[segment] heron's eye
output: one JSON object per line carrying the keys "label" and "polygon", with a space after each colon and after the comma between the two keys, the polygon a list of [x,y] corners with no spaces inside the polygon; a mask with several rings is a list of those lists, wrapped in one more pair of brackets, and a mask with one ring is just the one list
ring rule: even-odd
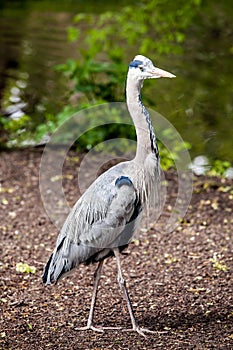
{"label": "heron's eye", "polygon": [[144,67],[141,65],[139,65],[138,68],[143,72],[144,71]]}

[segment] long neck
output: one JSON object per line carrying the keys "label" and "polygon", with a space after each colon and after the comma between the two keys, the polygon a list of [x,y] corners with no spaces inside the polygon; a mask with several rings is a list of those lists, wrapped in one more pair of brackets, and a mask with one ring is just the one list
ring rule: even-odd
{"label": "long neck", "polygon": [[143,164],[146,158],[149,153],[154,153],[157,159],[159,158],[158,146],[157,145],[156,138],[150,117],[148,112],[142,102],[140,96],[140,91],[142,86],[142,82],[135,83],[135,81],[130,79],[128,75],[126,89],[127,103],[128,109],[133,120],[136,129],[137,141],[137,149],[136,153],[135,160],[141,164]]}

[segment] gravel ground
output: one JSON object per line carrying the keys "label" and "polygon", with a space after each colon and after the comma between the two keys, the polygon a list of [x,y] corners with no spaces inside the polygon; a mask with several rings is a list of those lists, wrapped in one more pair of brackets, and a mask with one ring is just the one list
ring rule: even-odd
{"label": "gravel ground", "polygon": [[[144,229],[139,239],[131,243],[122,259],[122,267],[134,308],[136,317],[140,325],[156,331],[145,339],[137,333],[122,331],[107,331],[103,333],[97,333],[90,331],[78,331],[76,327],[85,325],[88,315],[92,291],[93,273],[96,266],[82,266],[70,276],[52,287],[45,287],[41,281],[42,269],[54,246],[58,231],[46,215],[40,196],[38,184],[38,176],[42,150],[38,149],[16,151],[0,153],[0,205],[1,209],[0,216],[0,349],[87,349],[203,349],[233,349],[233,234],[232,203],[233,195],[230,181],[218,178],[202,177],[194,178],[194,190],[192,200],[185,218],[174,232],[163,234],[154,224],[146,233]],[[129,316],[116,281],[116,268],[114,258],[105,261],[95,313],[95,324],[105,326],[121,326],[125,329],[131,326]],[[71,204],[77,199],[76,172],[80,157],[76,154],[71,153],[64,167],[64,183],[65,193]],[[168,184],[168,202],[162,216],[168,215],[176,190],[176,175],[172,172],[166,172]],[[16,265],[21,262],[37,268],[35,273],[24,273],[16,271]]]}

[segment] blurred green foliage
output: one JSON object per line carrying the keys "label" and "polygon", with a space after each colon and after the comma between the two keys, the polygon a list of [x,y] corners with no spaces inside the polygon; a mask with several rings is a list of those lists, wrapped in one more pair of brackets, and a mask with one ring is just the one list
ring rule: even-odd
{"label": "blurred green foliage", "polygon": [[227,161],[217,160],[215,160],[212,165],[210,171],[209,169],[208,175],[215,176],[223,176],[226,174],[227,168],[228,170],[231,166],[231,163]]}
{"label": "blurred green foliage", "polygon": [[90,103],[101,100],[109,102],[121,101],[124,94],[125,77],[127,69],[128,58],[140,53],[152,57],[162,55],[180,54],[183,50],[182,45],[185,39],[185,33],[193,18],[196,16],[200,6],[200,0],[192,0],[188,2],[184,0],[180,0],[179,4],[166,0],[151,0],[137,3],[137,6],[127,6],[123,8],[118,12],[114,12],[108,11],[98,16],[94,16],[90,14],[78,14],[74,19],[74,26],[68,28],[68,39],[77,44],[79,55],[79,59],[75,60],[70,60],[58,67],[68,78],[72,83],[72,88],[69,93],[79,93],[84,95],[82,98]]}
{"label": "blurred green foliage", "polygon": [[[127,70],[128,58],[138,53],[145,54],[153,57],[155,52],[157,57],[160,55],[177,54],[182,52],[182,44],[185,39],[185,31],[190,24],[200,6],[200,0],[192,0],[188,2],[184,0],[179,0],[179,5],[167,0],[138,1],[137,6],[128,6],[122,7],[120,12],[108,11],[98,15],[81,13],[74,17],[74,25],[68,28],[68,40],[76,43],[79,56],[78,60],[71,59],[55,68],[64,74],[69,84],[69,91],[67,98],[78,94],[77,105],[66,107],[57,116],[46,115],[46,126],[40,125],[34,130],[30,130],[27,119],[16,120],[9,123],[5,122],[2,123],[5,129],[19,137],[18,130],[27,126],[24,134],[25,138],[29,136],[38,139],[43,133],[52,132],[60,123],[68,118],[69,114],[97,103],[120,101],[124,100],[125,77]],[[29,131],[33,132],[27,135]]]}
{"label": "blurred green foliage", "polygon": [[[202,0],[179,0],[179,4],[166,0],[153,0],[149,2],[147,1],[138,2],[136,6],[126,6],[117,12],[108,11],[98,15],[79,13],[74,19],[74,25],[68,28],[68,40],[77,44],[79,59],[70,59],[65,63],[55,67],[66,77],[69,88],[67,95],[67,105],[58,115],[45,114],[45,120],[34,128],[30,128],[30,116],[26,116],[16,120],[11,120],[1,117],[0,122],[12,140],[16,140],[20,143],[25,143],[30,139],[36,142],[41,141],[47,135],[51,134],[65,121],[76,112],[94,105],[106,102],[124,101],[125,78],[127,71],[128,57],[133,57],[136,53],[144,54],[150,57],[164,55],[181,54],[187,29],[200,8]],[[117,137],[125,137],[135,139],[135,130],[118,124],[117,115],[111,114],[108,119],[113,123],[107,127],[103,126],[92,128],[79,139],[77,144],[80,149],[90,148],[107,139]],[[180,150],[178,145],[174,150],[172,154],[160,145],[162,160],[162,165],[166,168],[170,167]],[[145,97],[143,101],[147,102]]]}

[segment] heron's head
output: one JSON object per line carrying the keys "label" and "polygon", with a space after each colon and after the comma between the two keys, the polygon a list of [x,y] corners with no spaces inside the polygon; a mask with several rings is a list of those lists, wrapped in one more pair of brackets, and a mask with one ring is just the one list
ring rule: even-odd
{"label": "heron's head", "polygon": [[129,65],[129,72],[132,77],[133,77],[137,80],[141,80],[148,79],[165,77],[169,78],[173,78],[176,76],[164,70],[158,68],[153,65],[152,61],[144,56],[140,55],[136,55],[134,59]]}

